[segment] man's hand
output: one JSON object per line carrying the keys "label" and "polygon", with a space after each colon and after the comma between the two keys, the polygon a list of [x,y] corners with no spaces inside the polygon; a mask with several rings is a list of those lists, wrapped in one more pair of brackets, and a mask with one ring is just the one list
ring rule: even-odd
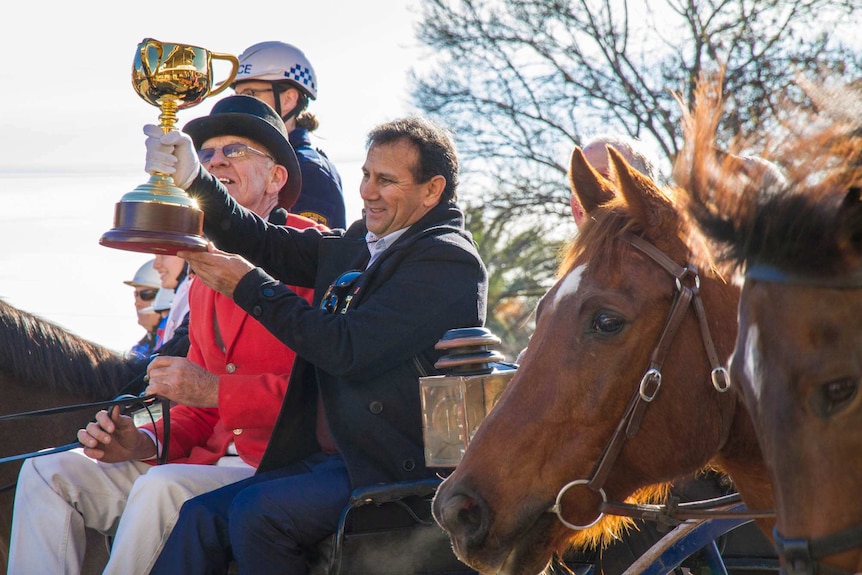
{"label": "man's hand", "polygon": [[184,190],[188,188],[200,170],[200,163],[191,138],[186,134],[177,130],[173,130],[165,134],[159,126],[150,124],[144,126],[144,132],[147,137],[145,144],[147,151],[145,163],[145,170],[149,173],[159,173],[172,175],[175,184]]}
{"label": "man's hand", "polygon": [[119,406],[115,406],[109,411],[101,410],[96,415],[96,421],[89,423],[85,429],[80,429],[77,434],[78,440],[84,447],[84,454],[92,458],[108,463],[112,463],[140,459],[146,459],[156,455],[156,447],[150,437],[145,433],[137,429],[132,418],[120,414]]}
{"label": "man's hand", "polygon": [[254,269],[253,265],[240,256],[221,251],[216,248],[210,243],[206,252],[179,251],[178,256],[188,261],[197,278],[212,289],[228,297],[233,298],[233,294],[237,284],[248,272]]}
{"label": "man's hand", "polygon": [[203,368],[185,358],[180,357],[158,356],[150,362],[147,371],[149,384],[146,390],[146,395],[154,394],[181,404],[194,407],[218,407],[218,376],[207,371]]}

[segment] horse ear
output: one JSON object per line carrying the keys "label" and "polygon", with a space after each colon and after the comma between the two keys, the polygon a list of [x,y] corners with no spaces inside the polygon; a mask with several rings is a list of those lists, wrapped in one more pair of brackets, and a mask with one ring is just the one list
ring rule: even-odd
{"label": "horse ear", "polygon": [[572,192],[578,199],[587,215],[598,207],[614,198],[616,194],[612,182],[605,178],[592,167],[585,157],[581,148],[575,145],[570,159],[569,180]]}
{"label": "horse ear", "polygon": [[629,207],[632,217],[642,225],[645,230],[661,225],[662,219],[660,209],[668,204],[668,199],[658,188],[653,180],[631,167],[624,157],[615,149],[609,146],[608,151],[615,178],[619,185],[618,189],[620,194],[624,197]]}

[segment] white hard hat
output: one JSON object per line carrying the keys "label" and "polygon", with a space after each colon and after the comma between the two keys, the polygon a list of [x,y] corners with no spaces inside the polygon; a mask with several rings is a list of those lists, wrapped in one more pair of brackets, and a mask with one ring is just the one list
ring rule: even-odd
{"label": "white hard hat", "polygon": [[159,273],[154,268],[155,259],[152,259],[140,267],[135,274],[132,280],[126,280],[122,283],[135,287],[143,287],[157,289],[161,288],[161,281]]}
{"label": "white hard hat", "polygon": [[170,288],[160,288],[157,293],[155,298],[151,306],[141,309],[140,312],[155,312],[168,311],[175,296],[175,290]]}
{"label": "white hard hat", "polygon": [[277,41],[266,41],[249,46],[239,57],[239,67],[234,83],[251,80],[272,81],[288,81],[306,94],[312,99],[316,99],[317,94],[316,75],[312,66],[302,51],[293,45]]}

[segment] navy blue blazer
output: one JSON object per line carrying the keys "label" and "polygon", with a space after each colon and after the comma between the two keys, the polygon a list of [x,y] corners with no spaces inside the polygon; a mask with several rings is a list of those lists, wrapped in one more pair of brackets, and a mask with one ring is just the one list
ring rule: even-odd
{"label": "navy blue blazer", "polygon": [[[453,205],[438,205],[412,226],[363,273],[351,291],[352,298],[346,313],[331,314],[319,307],[323,292],[344,271],[363,268],[368,260],[364,221],[355,222],[348,230],[323,231],[271,225],[239,206],[207,172],[202,171],[189,190],[205,213],[205,233],[220,249],[244,256],[259,267],[245,275],[235,288],[234,301],[298,354],[278,423],[258,471],[262,472],[297,462],[319,449],[315,433],[317,396],[319,392],[329,428],[348,467],[353,487],[431,477],[437,472],[425,467],[418,377],[438,373],[432,366],[441,353],[433,347],[448,329],[484,325],[487,290],[487,271],[464,224],[463,213]],[[315,287],[314,304],[309,304],[285,285]]]}

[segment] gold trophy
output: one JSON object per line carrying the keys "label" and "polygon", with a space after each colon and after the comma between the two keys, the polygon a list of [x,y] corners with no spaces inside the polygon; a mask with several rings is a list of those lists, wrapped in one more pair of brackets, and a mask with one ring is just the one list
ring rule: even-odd
{"label": "gold trophy", "polygon": [[[160,108],[160,127],[166,134],[175,127],[178,111],[198,104],[207,97],[218,94],[230,86],[238,70],[238,59],[233,55],[211,52],[203,48],[181,44],[165,43],[146,37],[138,46],[132,69],[132,82],[135,90],[145,101]],[[207,241],[203,236],[203,212],[197,207],[197,202],[176,185],[170,175],[155,172],[150,174],[150,180],[123,196],[115,207],[114,228],[102,235],[99,241],[101,245],[131,251],[172,255],[181,250],[206,250]],[[227,60],[232,64],[232,70],[228,78],[213,89],[212,59]]]}

